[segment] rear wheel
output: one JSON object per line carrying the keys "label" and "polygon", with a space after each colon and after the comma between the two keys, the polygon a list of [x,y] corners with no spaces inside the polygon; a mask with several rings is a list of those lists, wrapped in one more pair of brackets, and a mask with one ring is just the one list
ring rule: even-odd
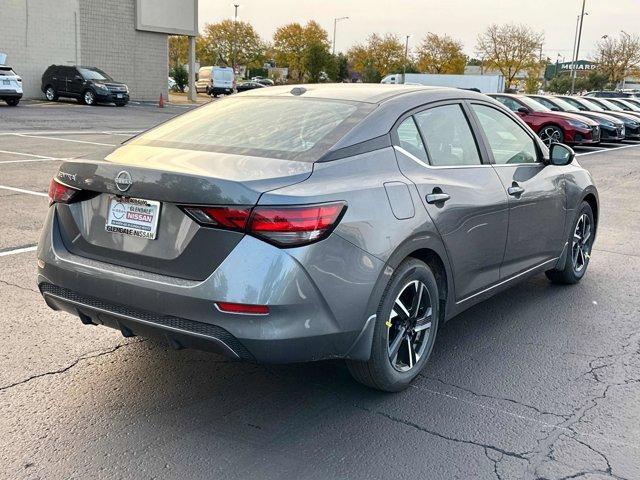
{"label": "rear wheel", "polygon": [[58,100],[58,96],[56,93],[54,88],[50,85],[46,87],[45,92],[45,96],[48,101],[56,101]]}
{"label": "rear wheel", "polygon": [[384,293],[378,308],[370,359],[366,362],[348,361],[347,365],[354,378],[369,387],[385,391],[393,392],[405,389],[424,367],[432,351],[438,327],[439,307],[438,286],[432,271],[426,264],[416,259],[408,258],[397,268]]}
{"label": "rear wheel", "polygon": [[547,125],[540,130],[539,135],[543,142],[549,147],[552,143],[563,143],[564,139],[564,134],[562,130],[558,126],[552,125]]}
{"label": "rear wheel", "polygon": [[94,105],[95,103],[95,95],[92,90],[87,90],[83,93],[82,98],[82,103],[86,104],[87,105]]}
{"label": "rear wheel", "polygon": [[594,239],[595,229],[595,223],[593,213],[591,207],[587,202],[583,202],[579,209],[573,224],[570,236],[568,240],[568,250],[564,264],[561,268],[547,271],[546,275],[552,283],[563,284],[574,284],[579,282],[585,274],[589,263]]}
{"label": "rear wheel", "polygon": [[9,106],[16,106],[18,105],[20,100],[18,99],[7,99],[6,102]]}

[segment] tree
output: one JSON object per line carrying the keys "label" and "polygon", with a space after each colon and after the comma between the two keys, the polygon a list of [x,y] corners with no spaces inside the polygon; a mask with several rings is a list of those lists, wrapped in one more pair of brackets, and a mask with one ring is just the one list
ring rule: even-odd
{"label": "tree", "polygon": [[179,65],[177,64],[183,65],[188,62],[188,36],[168,36],[169,64],[172,66]]}
{"label": "tree", "polygon": [[396,35],[387,34],[383,37],[374,33],[369,36],[364,44],[358,44],[351,48],[347,53],[351,70],[361,74],[363,81],[367,82],[380,81],[379,78],[388,74],[402,71],[405,60],[405,47]]}
{"label": "tree", "polygon": [[188,84],[188,74],[187,70],[183,64],[177,64],[170,69],[170,76],[174,79],[176,83],[176,87],[180,92],[184,92],[185,88]]}
{"label": "tree", "polygon": [[313,48],[315,57],[314,61],[318,61],[320,49],[323,49],[328,54],[330,45],[327,32],[316,21],[310,21],[304,26],[298,23],[293,23],[285,25],[277,29],[273,37],[273,56],[278,66],[287,66],[289,69],[289,74],[299,82],[303,81],[304,77],[308,72],[308,60],[309,50]]}
{"label": "tree", "polygon": [[539,92],[541,85],[541,79],[542,73],[544,66],[542,63],[538,63],[529,67],[527,70],[527,74],[525,78],[525,86],[524,84],[525,93],[530,94],[536,94]]}
{"label": "tree", "polygon": [[443,74],[463,74],[467,61],[467,57],[463,52],[463,46],[461,42],[453,39],[447,35],[440,35],[433,33],[428,33],[416,49],[417,61],[417,66],[420,71],[424,73]]}
{"label": "tree", "polygon": [[506,24],[502,25],[493,24],[483,33],[478,36],[476,48],[476,53],[483,59],[485,67],[497,69],[505,77],[505,89],[510,89],[518,72],[532,67],[537,62],[538,53],[542,46],[544,36],[540,33],[535,32],[525,25]]}
{"label": "tree", "polygon": [[594,60],[598,65],[600,72],[606,75],[609,81],[614,87],[621,83],[625,77],[640,68],[640,38],[636,35],[628,35],[623,33],[619,38],[608,36],[599,42],[596,47],[598,52],[595,55]]}
{"label": "tree", "polygon": [[305,70],[311,83],[317,83],[320,81],[321,73],[329,66],[333,59],[326,46],[319,43],[313,43],[306,50],[304,62]]}
{"label": "tree", "polygon": [[197,39],[196,46],[197,57],[202,65],[218,65],[233,66],[234,57],[235,53],[235,65],[244,65],[248,67],[261,67],[264,59],[266,46],[250,23],[242,21],[235,22],[229,19],[213,24],[206,24],[202,35]]}

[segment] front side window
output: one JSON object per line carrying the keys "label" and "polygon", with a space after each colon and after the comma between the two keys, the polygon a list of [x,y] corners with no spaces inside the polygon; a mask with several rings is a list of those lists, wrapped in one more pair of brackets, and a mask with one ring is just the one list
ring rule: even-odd
{"label": "front side window", "polygon": [[431,108],[415,115],[416,121],[424,139],[430,161],[433,166],[455,166],[480,165],[481,162],[476,143],[466,117],[460,105],[456,104]]}
{"label": "front side window", "polygon": [[504,97],[498,96],[493,98],[495,98],[495,99],[504,105],[512,111],[514,112],[518,112],[519,108],[521,108],[524,106],[512,98],[508,97]]}
{"label": "front side window", "polygon": [[488,140],[496,164],[510,164],[533,163],[537,162],[537,150],[533,140],[515,121],[505,114],[494,108],[482,105],[473,104],[472,107]]}
{"label": "front side window", "polygon": [[399,142],[399,146],[417,158],[424,162],[428,162],[426,151],[418,129],[413,118],[414,117],[409,117],[400,124],[397,129],[397,133]]}

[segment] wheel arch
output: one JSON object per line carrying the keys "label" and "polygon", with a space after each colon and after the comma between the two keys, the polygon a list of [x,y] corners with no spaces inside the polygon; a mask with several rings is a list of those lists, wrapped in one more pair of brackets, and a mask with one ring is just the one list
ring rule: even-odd
{"label": "wheel arch", "polygon": [[592,210],[594,219],[595,226],[596,232],[598,227],[599,213],[599,207],[598,200],[596,196],[593,192],[589,192],[584,196],[583,200],[589,204]]}

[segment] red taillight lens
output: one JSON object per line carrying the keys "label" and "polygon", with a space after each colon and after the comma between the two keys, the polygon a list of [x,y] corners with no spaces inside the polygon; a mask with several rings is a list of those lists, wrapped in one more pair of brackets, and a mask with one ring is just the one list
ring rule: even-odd
{"label": "red taillight lens", "polygon": [[53,178],[50,183],[48,191],[49,201],[50,206],[55,203],[69,203],[74,196],[79,192],[79,190],[62,184]]}
{"label": "red taillight lens", "polygon": [[264,238],[280,246],[298,246],[319,240],[327,236],[335,226],[344,212],[345,206],[343,202],[315,205],[287,207],[273,207],[261,206],[255,207],[249,223],[248,231],[256,236]]}
{"label": "red taillight lens", "polygon": [[216,206],[214,207],[184,207],[185,211],[200,223],[223,228],[237,230],[244,230],[246,226],[251,211],[251,207],[238,207]]}
{"label": "red taillight lens", "polygon": [[240,304],[236,303],[222,302],[217,302],[215,304],[220,311],[227,313],[245,314],[256,315],[266,315],[270,312],[268,306],[264,305]]}

